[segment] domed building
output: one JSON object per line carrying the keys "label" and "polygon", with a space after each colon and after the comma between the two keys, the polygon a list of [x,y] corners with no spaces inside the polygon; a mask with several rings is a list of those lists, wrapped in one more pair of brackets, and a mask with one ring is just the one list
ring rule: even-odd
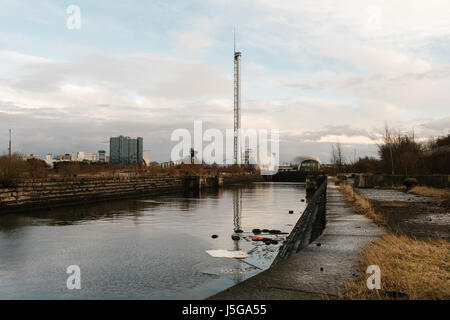
{"label": "domed building", "polygon": [[321,163],[320,159],[316,157],[312,156],[299,156],[294,159],[293,163],[293,167],[299,172],[306,173],[311,173],[318,172],[320,171]]}
{"label": "domed building", "polygon": [[321,162],[319,158],[312,156],[297,156],[291,163],[285,164],[280,166],[278,172],[272,176],[271,181],[286,182],[305,182],[308,175],[316,175],[320,173],[321,166]]}

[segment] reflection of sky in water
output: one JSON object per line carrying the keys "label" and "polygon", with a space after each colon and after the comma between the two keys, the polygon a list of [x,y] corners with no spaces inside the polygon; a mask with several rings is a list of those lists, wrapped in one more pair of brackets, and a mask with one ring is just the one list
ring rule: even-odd
{"label": "reflection of sky in water", "polygon": [[[133,200],[121,200],[76,207],[62,208],[40,212],[8,215],[0,217],[0,299],[16,298],[103,299],[155,299],[204,298],[235,284],[269,267],[282,241],[288,235],[268,236],[281,241],[278,245],[266,245],[262,242],[251,242],[251,229],[276,229],[289,233],[306,204],[299,201],[305,197],[304,188],[297,184],[258,183],[250,185],[235,186],[211,193],[196,196],[170,195]],[[82,289],[78,291],[66,290],[66,267],[73,264],[80,265],[82,273]],[[205,251],[212,249],[243,250],[252,254],[243,260],[210,257]],[[237,227],[244,231],[239,241],[233,241],[231,237]],[[211,239],[212,234],[218,234],[218,239]],[[288,214],[289,210],[295,210],[295,215]]]}

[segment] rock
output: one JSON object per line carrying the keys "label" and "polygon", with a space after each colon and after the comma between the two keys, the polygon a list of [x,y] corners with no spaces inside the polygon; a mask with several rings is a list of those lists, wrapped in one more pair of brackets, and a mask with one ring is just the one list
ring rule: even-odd
{"label": "rock", "polygon": [[251,231],[255,234],[261,234],[261,230],[259,229],[254,229]]}
{"label": "rock", "polygon": [[418,185],[418,180],[414,178],[407,178],[403,181],[403,185],[408,189],[406,190],[409,190]]}
{"label": "rock", "polygon": [[269,229],[263,229],[262,232],[265,233],[269,233]]}
{"label": "rock", "polygon": [[232,235],[232,240],[236,240],[234,241],[240,240],[240,237],[235,235]]}
{"label": "rock", "polygon": [[211,238],[216,239],[218,238],[218,235],[212,235]]}
{"label": "rock", "polygon": [[321,267],[320,270],[322,273],[324,271],[323,267]]}
{"label": "rock", "polygon": [[321,245],[321,243],[317,243],[316,246],[320,247]]}
{"label": "rock", "polygon": [[294,212],[295,211],[291,210],[290,209],[289,214],[294,214]]}
{"label": "rock", "polygon": [[243,233],[243,230],[239,229],[237,229],[233,232],[238,233]]}
{"label": "rock", "polygon": [[301,202],[305,202],[305,199],[301,199]]}
{"label": "rock", "polygon": [[270,240],[270,243],[274,245],[277,245],[278,243],[278,241],[276,240]]}
{"label": "rock", "polygon": [[282,232],[279,230],[270,230],[269,233],[272,234],[279,234]]}

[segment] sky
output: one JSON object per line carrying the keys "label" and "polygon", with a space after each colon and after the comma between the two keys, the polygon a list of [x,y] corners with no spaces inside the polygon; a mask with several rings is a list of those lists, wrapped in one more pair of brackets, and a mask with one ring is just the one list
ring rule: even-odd
{"label": "sky", "polygon": [[[280,158],[283,163],[301,155],[313,155],[329,163],[332,143],[341,143],[348,161],[361,156],[377,156],[375,141],[386,125],[402,132],[414,132],[416,137],[423,138],[448,134],[450,127],[450,2],[446,0],[393,0],[385,1],[339,0],[249,0],[117,1],[95,0],[0,0],[0,153],[7,153],[9,128],[13,129],[13,151],[43,156],[47,153],[62,154],[77,151],[94,152],[108,148],[109,136],[143,136],[145,153],[154,161],[168,161],[175,142],[170,141],[171,133],[178,128],[193,129],[194,120],[202,120],[204,128],[233,128],[233,30],[236,29],[237,49],[242,52],[242,128],[280,129]],[[66,20],[74,13],[66,11],[71,4],[80,7],[80,29],[68,29]]]}

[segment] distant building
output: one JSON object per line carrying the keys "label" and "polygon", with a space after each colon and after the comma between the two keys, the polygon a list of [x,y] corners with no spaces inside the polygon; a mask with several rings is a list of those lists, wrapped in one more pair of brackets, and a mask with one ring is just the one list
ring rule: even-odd
{"label": "distant building", "polygon": [[70,155],[70,161],[77,162],[96,162],[97,160],[97,155],[96,153],[88,152],[72,152]]}
{"label": "distant building", "polygon": [[97,154],[95,153],[90,152],[86,152],[85,154],[84,152],[84,157],[83,161],[94,162],[98,161],[97,160]]}
{"label": "distant building", "polygon": [[23,160],[27,161],[28,160],[38,160],[39,158],[39,157],[33,154],[30,154],[25,156],[24,155]]}
{"label": "distant building", "polygon": [[46,154],[44,162],[45,160],[46,164],[50,166],[51,167],[55,166],[54,165],[55,160],[53,159],[53,155],[51,154]]}
{"label": "distant building", "polygon": [[115,164],[126,165],[141,165],[143,162],[143,138],[139,137],[135,139],[128,137],[122,136],[117,137],[110,137],[110,162]]}
{"label": "distant building", "polygon": [[150,166],[151,162],[149,157],[145,155],[143,155],[143,162],[145,166]]}
{"label": "distant building", "polygon": [[106,162],[106,152],[105,150],[101,150],[99,151],[98,152],[98,161],[101,162]]}
{"label": "distant building", "polygon": [[85,159],[85,153],[83,152],[72,152],[71,155],[71,161],[81,162],[82,161]]}

